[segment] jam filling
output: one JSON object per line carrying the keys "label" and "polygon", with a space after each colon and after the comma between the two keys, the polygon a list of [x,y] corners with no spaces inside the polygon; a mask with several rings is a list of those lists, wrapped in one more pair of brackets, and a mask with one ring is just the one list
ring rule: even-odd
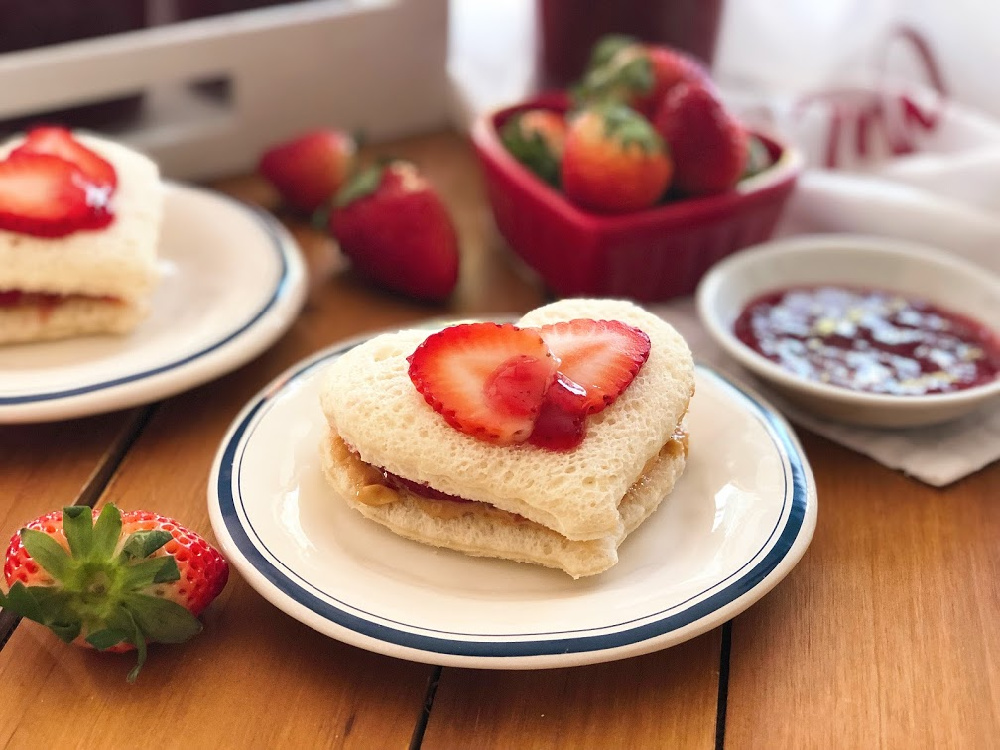
{"label": "jam filling", "polygon": [[[344,444],[351,457],[370,470],[374,470],[380,477],[384,486],[399,491],[407,491],[423,499],[446,501],[452,503],[470,504],[475,503],[488,506],[492,508],[489,504],[446,493],[436,489],[425,483],[414,481],[390,472],[382,467],[378,467],[363,461],[357,452]],[[687,456],[688,451],[688,434],[684,426],[678,426],[661,450],[658,456],[666,454]],[[642,471],[640,479],[647,474],[656,457],[653,458]],[[501,511],[521,520],[526,520],[523,516],[507,511]]]}
{"label": "jam filling", "polygon": [[405,490],[425,498],[460,503],[471,503],[475,501],[442,492],[425,483],[419,483],[405,478],[388,471],[383,468],[376,467],[385,480],[387,486],[400,490]]}
{"label": "jam filling", "polygon": [[768,293],[748,303],[734,323],[734,334],[746,345],[792,373],[819,382],[865,392],[903,396],[948,393],[992,382],[1000,373],[1000,336],[977,321],[918,299],[912,299],[884,290],[830,286],[788,288]]}
{"label": "jam filling", "polygon": [[0,290],[0,308],[12,309],[18,307],[39,307],[45,309],[50,309],[71,300],[88,300],[112,303],[120,302],[118,298],[107,296],[95,296],[71,294],[67,295],[35,292],[27,292],[19,290]]}

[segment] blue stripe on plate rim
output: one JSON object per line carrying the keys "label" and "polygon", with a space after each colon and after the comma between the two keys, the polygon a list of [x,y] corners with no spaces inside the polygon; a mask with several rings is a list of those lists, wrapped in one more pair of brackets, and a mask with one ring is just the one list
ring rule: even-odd
{"label": "blue stripe on plate rim", "polygon": [[144,371],[101,382],[63,390],[23,396],[0,397],[0,406],[35,403],[74,397],[119,386],[152,377],[186,365],[228,344],[254,326],[287,292],[289,280],[289,267],[287,254],[291,252],[276,221],[261,209],[241,202],[223,194],[216,194],[217,198],[225,200],[244,210],[260,224],[265,234],[269,237],[281,263],[280,274],[271,296],[261,308],[241,326],[214,343],[184,358]]}
{"label": "blue stripe on plate rim", "polygon": [[[309,591],[307,587],[319,591],[278,560],[265,546],[248,520],[244,526],[238,507],[244,505],[239,489],[240,465],[245,445],[281,390],[360,342],[354,341],[315,356],[274,384],[246,410],[220,455],[215,497],[225,528],[238,551],[279,593],[337,626],[376,640],[423,652],[466,657],[525,657],[601,651],[632,645],[687,627],[735,601],[760,585],[786,556],[801,532],[809,503],[809,475],[799,449],[784,420],[765,405],[711,369],[699,364],[698,369],[711,377],[753,409],[782,457],[785,485],[781,513],[766,542],[737,571],[686,601],[659,612],[650,613],[631,621],[601,626],[597,635],[584,630],[503,635],[456,633],[419,628],[423,633],[401,629],[417,627],[384,619],[321,591],[325,599]],[[690,602],[696,602],[684,610],[668,614]],[[281,565],[269,561],[261,549]],[[709,592],[728,581],[722,590]],[[754,564],[770,544],[770,550]]]}

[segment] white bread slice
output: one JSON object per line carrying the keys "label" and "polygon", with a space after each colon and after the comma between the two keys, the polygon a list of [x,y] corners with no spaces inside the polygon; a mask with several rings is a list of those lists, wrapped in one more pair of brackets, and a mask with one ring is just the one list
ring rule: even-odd
{"label": "white bread slice", "polygon": [[693,362],[685,341],[668,323],[628,302],[609,300],[565,300],[538,309],[523,317],[519,325],[538,325],[577,318],[622,320],[648,333],[652,344],[649,359],[631,384],[611,407],[587,419],[587,434],[582,444],[570,452],[555,452],[525,444],[512,447],[497,446],[457,432],[427,404],[409,379],[407,357],[430,333],[426,330],[412,330],[378,336],[344,354],[327,368],[320,403],[331,427],[368,463],[452,495],[479,501],[528,518],[571,540],[618,538],[624,529],[619,503],[649,460],[661,450],[686,412],[694,386]]}
{"label": "white bread slice", "polygon": [[54,306],[20,305],[9,308],[0,308],[0,344],[24,343],[103,333],[125,333],[133,329],[146,313],[146,305],[142,302],[110,301],[105,298],[70,297]]}
{"label": "white bread slice", "polygon": [[386,495],[378,506],[358,500],[365,487],[363,465],[338,436],[328,435],[322,449],[324,474],[333,488],[353,508],[369,519],[385,526],[401,536],[429,545],[455,550],[472,556],[489,557],[536,564],[561,569],[574,578],[601,573],[618,562],[618,547],[626,536],[646,520],[673,488],[686,464],[686,439],[673,439],[648,463],[641,477],[627,490],[619,505],[625,523],[617,535],[582,541],[572,541],[537,523],[482,504],[420,498],[407,490],[398,490],[378,485],[374,488]]}
{"label": "white bread slice", "polygon": [[[103,229],[78,231],[61,238],[43,238],[0,230],[0,291],[13,290],[64,295],[84,295],[94,297],[113,297],[135,304],[137,309],[142,309],[157,280],[156,251],[163,209],[163,190],[156,164],[145,156],[122,145],[101,138],[75,133],[74,137],[110,162],[117,172],[118,186],[112,198],[115,216],[110,225]],[[18,138],[0,146],[0,159],[19,144]]]}

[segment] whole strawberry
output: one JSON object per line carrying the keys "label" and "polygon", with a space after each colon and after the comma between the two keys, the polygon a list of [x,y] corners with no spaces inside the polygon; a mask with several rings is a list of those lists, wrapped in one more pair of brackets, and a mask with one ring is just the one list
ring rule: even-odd
{"label": "whole strawberry", "polygon": [[127,679],[134,682],[146,658],[146,642],[181,643],[202,630],[197,617],[222,590],[228,578],[228,565],[224,558],[200,536],[167,517],[144,511],[121,511],[109,504],[100,511],[77,505],[39,517],[14,534],[7,551],[4,568],[7,591],[0,594],[0,604],[6,610],[46,625],[64,642],[115,652],[137,649],[139,660]]}
{"label": "whole strawberry", "polygon": [[619,213],[639,210],[652,206],[662,197],[670,182],[673,170],[671,159],[662,140],[647,120],[624,105],[600,105],[583,110],[572,117],[567,134],[562,165],[562,186],[567,197],[579,206],[598,212]]}
{"label": "whole strawberry", "polygon": [[363,170],[341,190],[337,197],[330,217],[329,228],[343,252],[360,272],[384,288],[424,301],[442,301],[451,293],[457,283],[459,263],[458,240],[450,215],[434,188],[410,162],[393,161]]}
{"label": "whole strawberry", "polygon": [[533,109],[519,113],[506,122],[501,129],[500,135],[503,143],[509,152],[520,162],[546,182],[554,186],[559,186],[561,163],[565,140],[566,126],[562,115],[553,111],[540,109]]}
{"label": "whole strawberry", "polygon": [[356,143],[352,137],[338,130],[315,130],[270,148],[261,157],[258,168],[259,173],[272,184],[291,207],[302,212],[311,213],[330,201],[353,171],[356,157]]}
{"label": "whole strawberry", "polygon": [[668,144],[674,160],[674,185],[683,192],[689,194],[704,194],[724,191],[733,187],[744,173],[748,154],[747,133],[740,123],[728,113],[711,88],[687,82],[677,85],[665,98],[654,120],[656,128]]}
{"label": "whole strawberry", "polygon": [[706,70],[693,58],[678,50],[663,46],[644,44],[625,36],[609,36],[599,41],[595,46],[587,72],[575,92],[577,99],[584,102],[615,101],[628,105],[648,118],[653,116],[665,96],[674,86],[683,81],[693,80],[708,85],[709,76]]}

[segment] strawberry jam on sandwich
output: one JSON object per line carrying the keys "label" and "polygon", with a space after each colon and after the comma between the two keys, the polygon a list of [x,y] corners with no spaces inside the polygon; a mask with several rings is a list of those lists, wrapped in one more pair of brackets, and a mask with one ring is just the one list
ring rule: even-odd
{"label": "strawberry jam on sandwich", "polygon": [[95,333],[119,333],[131,330],[146,313],[148,297],[156,280],[155,253],[162,207],[162,190],[156,165],[145,157],[118,144],[91,136],[78,135],[60,127],[42,127],[0,146],[0,344],[40,340]]}
{"label": "strawberry jam on sandwich", "polygon": [[688,441],[683,421],[693,389],[693,365],[686,343],[668,323],[630,303],[605,300],[564,300],[529,313],[515,324],[475,323],[451,326],[428,336],[423,330],[381,335],[344,354],[327,371],[320,400],[330,428],[323,447],[324,471],[336,494],[363,515],[410,539],[472,555],[535,563],[564,570],[573,577],[597,574],[617,563],[619,543],[653,512],[685,468]]}

